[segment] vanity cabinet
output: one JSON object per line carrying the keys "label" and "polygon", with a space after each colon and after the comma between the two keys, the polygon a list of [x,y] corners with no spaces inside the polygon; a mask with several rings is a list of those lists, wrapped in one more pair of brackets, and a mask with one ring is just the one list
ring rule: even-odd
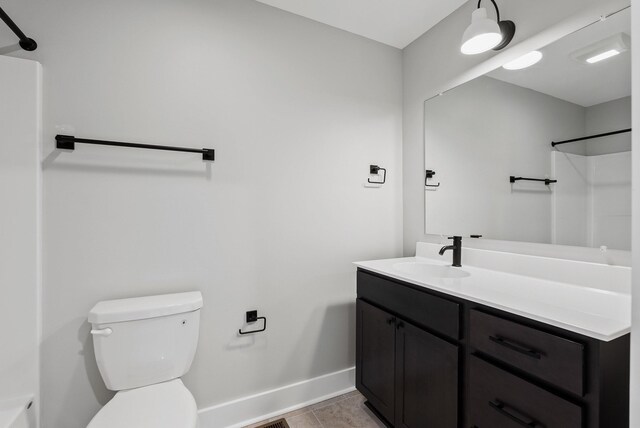
{"label": "vanity cabinet", "polygon": [[356,387],[367,398],[367,405],[393,428],[629,428],[629,334],[607,343],[569,331],[365,270],[359,268],[357,283]]}
{"label": "vanity cabinet", "polygon": [[458,347],[441,339],[401,318],[361,300],[357,300],[357,345],[358,362],[356,366],[357,387],[368,398],[370,405],[388,421],[394,421],[395,427],[410,428],[428,427],[457,428],[458,412]]}

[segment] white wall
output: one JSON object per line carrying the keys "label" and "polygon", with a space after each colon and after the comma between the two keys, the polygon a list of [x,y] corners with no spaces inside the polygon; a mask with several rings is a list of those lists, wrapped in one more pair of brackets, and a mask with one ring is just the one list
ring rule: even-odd
{"label": "white wall", "polygon": [[41,120],[41,66],[36,62],[0,56],[0,205],[0,314],[0,400],[38,394],[39,295],[40,267],[40,199],[41,179],[39,171]]}
{"label": "white wall", "polygon": [[[444,89],[459,76],[465,74],[475,74],[479,68],[486,68],[483,72],[489,71],[492,58],[497,54],[490,52],[475,56],[464,56],[458,51],[462,32],[469,25],[471,13],[477,5],[477,1],[470,1],[430,30],[404,50],[403,64],[404,82],[403,139],[403,176],[404,254],[409,255],[415,253],[415,241],[439,242],[439,237],[424,234],[424,199],[423,130],[423,102]],[[512,46],[541,32],[551,28],[540,40],[561,33],[565,27],[564,20],[571,19],[571,25],[584,24],[589,20],[596,20],[599,15],[624,7],[629,2],[614,0],[567,0],[560,2],[549,0],[532,2],[525,0],[514,0],[500,3],[501,15],[516,22],[517,30]],[[465,245],[510,251],[574,259],[603,261],[602,256],[594,250],[527,243],[479,240]],[[606,261],[627,264],[629,254],[609,252]]]}
{"label": "white wall", "polygon": [[436,172],[433,183],[440,182],[442,186],[425,190],[425,222],[428,233],[450,235],[480,235],[494,239],[551,243],[551,210],[552,196],[556,186],[523,181],[512,184],[508,181],[510,176],[546,178],[552,176],[549,141],[583,134],[585,126],[585,113],[583,107],[528,89],[489,77],[483,76],[458,87],[425,103],[425,165]]}
{"label": "white wall", "polygon": [[[640,326],[640,275],[633,275],[632,316],[631,365],[631,418],[630,427],[640,426],[640,336],[637,332]],[[632,196],[632,247],[640,249],[640,133],[636,132],[632,136]],[[632,109],[633,126],[636,130],[640,128],[640,72],[640,31],[634,30],[632,34],[632,56],[633,60],[632,71],[633,80]],[[632,28],[640,29],[640,0],[632,0]],[[640,251],[633,251],[633,271],[640,271]]]}
{"label": "white wall", "polygon": [[[41,45],[34,54],[18,54],[39,59],[44,67],[44,341],[42,349],[43,419],[45,428],[83,428],[95,412],[110,399],[96,368],[86,315],[93,304],[103,299],[199,289],[205,296],[198,355],[186,382],[201,408],[353,366],[354,358],[355,260],[400,256],[402,249],[401,160],[402,92],[401,51],[247,0],[152,0],[99,2],[80,0],[7,0],[2,4]],[[76,136],[216,148],[216,163],[204,163],[197,155],[79,146],[73,154],[54,150],[54,137],[58,124],[72,125]],[[270,320],[267,333],[241,339],[236,334],[248,309],[257,309]],[[378,190],[363,187],[371,163],[388,168],[387,184]]]}

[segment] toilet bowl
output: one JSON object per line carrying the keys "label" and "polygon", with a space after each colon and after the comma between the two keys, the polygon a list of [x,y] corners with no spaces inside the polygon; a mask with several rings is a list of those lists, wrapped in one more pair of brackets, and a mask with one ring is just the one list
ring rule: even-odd
{"label": "toilet bowl", "polygon": [[87,428],[118,428],[122,427],[151,428],[197,428],[197,409],[195,401],[189,390],[185,387],[180,379],[175,379],[164,383],[118,392],[112,400],[108,402],[92,420]]}
{"label": "toilet bowl", "polygon": [[193,396],[180,379],[190,369],[197,347],[202,299],[200,292],[192,292],[99,302],[89,313],[97,364],[106,387],[118,393],[94,417],[87,428],[193,428],[198,427],[197,407]]}

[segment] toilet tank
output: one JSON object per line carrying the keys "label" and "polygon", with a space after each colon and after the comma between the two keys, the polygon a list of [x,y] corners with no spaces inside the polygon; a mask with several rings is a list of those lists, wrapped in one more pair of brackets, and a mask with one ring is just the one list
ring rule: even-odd
{"label": "toilet tank", "polygon": [[155,384],[180,377],[189,371],[196,351],[199,333],[200,311],[203,304],[201,292],[180,293],[106,301],[97,303],[90,312],[88,319],[91,324],[96,359],[99,370],[107,388],[116,391],[141,387]]}

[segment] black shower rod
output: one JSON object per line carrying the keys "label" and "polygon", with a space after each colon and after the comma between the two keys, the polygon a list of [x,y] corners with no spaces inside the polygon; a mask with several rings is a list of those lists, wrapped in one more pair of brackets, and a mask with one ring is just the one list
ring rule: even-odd
{"label": "black shower rod", "polygon": [[614,131],[598,134],[577,138],[561,141],[556,142],[552,142],[551,145],[553,147],[564,144],[588,140],[610,136],[625,133],[631,132],[633,130],[630,128],[625,129]]}
{"label": "black shower rod", "polygon": [[19,44],[21,48],[27,51],[33,51],[37,49],[37,43],[32,39],[26,36],[25,34],[15,23],[4,11],[0,6],[0,17],[5,23],[16,35],[20,39]]}

